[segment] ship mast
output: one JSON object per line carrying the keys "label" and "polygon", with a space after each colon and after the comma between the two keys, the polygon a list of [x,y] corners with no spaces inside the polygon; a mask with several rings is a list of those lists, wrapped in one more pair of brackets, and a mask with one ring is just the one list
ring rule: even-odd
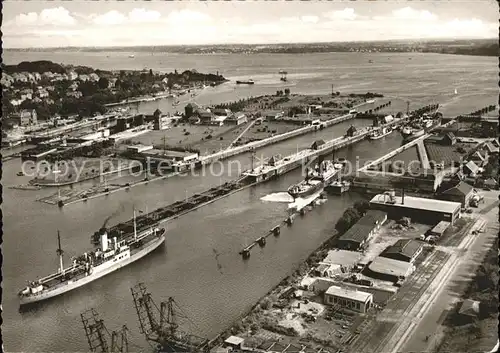
{"label": "ship mast", "polygon": [[63,255],[64,251],[62,249],[61,244],[60,233],[58,229],[58,248],[56,252],[59,257],[59,272],[62,273],[64,272],[63,261]]}
{"label": "ship mast", "polygon": [[134,240],[137,241],[137,233],[136,220],[136,216],[135,207],[134,207],[133,211],[133,215],[134,231]]}

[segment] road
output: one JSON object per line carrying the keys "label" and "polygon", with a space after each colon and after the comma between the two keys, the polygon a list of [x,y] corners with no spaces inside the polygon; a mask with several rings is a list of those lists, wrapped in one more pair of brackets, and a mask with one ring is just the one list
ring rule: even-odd
{"label": "road", "polygon": [[[458,261],[457,265],[450,275],[448,279],[442,283],[437,290],[437,295],[425,311],[420,316],[411,319],[414,324],[413,328],[406,338],[399,345],[399,351],[408,352],[419,352],[432,351],[436,348],[443,336],[443,331],[444,327],[441,324],[445,318],[446,310],[451,309],[456,302],[460,300],[460,295],[464,291],[468,281],[471,280],[477,268],[483,260],[487,252],[494,243],[499,229],[497,216],[498,214],[498,208],[493,206],[498,206],[498,192],[496,192],[496,197],[492,195],[485,195],[485,203],[482,208],[478,210],[477,215],[487,223],[483,233],[479,233],[465,249],[455,248],[450,248],[458,257]],[[431,338],[426,342],[426,336]],[[481,210],[488,210],[483,214]]]}

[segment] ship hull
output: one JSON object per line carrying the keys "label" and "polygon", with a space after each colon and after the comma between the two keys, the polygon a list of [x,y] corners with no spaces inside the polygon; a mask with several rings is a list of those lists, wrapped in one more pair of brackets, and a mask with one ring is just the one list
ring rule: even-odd
{"label": "ship hull", "polygon": [[134,253],[129,257],[98,272],[94,272],[87,276],[81,278],[74,282],[69,282],[66,284],[52,290],[35,295],[20,298],[20,304],[21,306],[38,302],[52,298],[63,294],[83,286],[89,283],[105,276],[140,259],[144,257],[156,249],[165,242],[165,235],[163,234],[157,239],[149,244],[144,248]]}
{"label": "ship hull", "polygon": [[305,198],[312,195],[317,192],[324,188],[325,183],[317,183],[319,184],[312,185],[306,190],[297,193],[290,191],[287,192],[295,199],[298,198]]}
{"label": "ship hull", "polygon": [[255,83],[252,81],[236,81],[236,84],[243,84],[252,85]]}

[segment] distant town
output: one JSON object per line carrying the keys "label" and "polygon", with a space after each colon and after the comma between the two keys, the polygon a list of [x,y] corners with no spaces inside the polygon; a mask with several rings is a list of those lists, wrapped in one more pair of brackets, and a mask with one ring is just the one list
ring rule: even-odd
{"label": "distant town", "polygon": [[[408,40],[386,41],[356,42],[316,43],[258,44],[209,45],[163,46],[147,46],[133,47],[133,51],[178,53],[189,54],[198,54],[243,53],[247,54],[256,53],[262,53],[277,54],[345,52],[386,53],[399,53],[403,52],[416,53],[432,53],[481,56],[499,56],[499,41],[495,39],[487,39],[467,40]],[[86,51],[130,51],[132,47],[115,47],[99,48],[85,48]],[[55,50],[53,48],[29,49],[35,51]],[[80,48],[57,48],[63,50],[75,50]],[[22,51],[27,49],[7,49],[14,51]]]}

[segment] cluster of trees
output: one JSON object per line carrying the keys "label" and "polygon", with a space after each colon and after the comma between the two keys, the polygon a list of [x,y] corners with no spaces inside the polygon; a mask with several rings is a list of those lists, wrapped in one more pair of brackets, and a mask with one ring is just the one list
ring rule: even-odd
{"label": "cluster of trees", "polygon": [[353,206],[345,210],[341,218],[336,222],[335,228],[340,234],[344,233],[351,227],[369,210],[370,206],[369,202],[365,200],[361,200],[356,202]]}
{"label": "cluster of trees", "polygon": [[287,95],[287,97],[290,93],[290,89],[288,88],[287,88],[283,91],[284,90],[277,90],[276,92],[276,96],[280,96]]}
{"label": "cluster of trees", "polygon": [[349,94],[350,97],[356,97],[373,98],[380,98],[384,97],[384,95],[380,93],[367,92],[367,93],[358,94],[354,93]]}
{"label": "cluster of trees", "polygon": [[9,74],[19,72],[39,73],[41,74],[45,72],[50,72],[57,73],[61,74],[66,73],[66,68],[59,64],[50,61],[44,60],[34,61],[33,62],[27,61],[20,62],[19,64],[13,65],[6,65],[2,64],[2,71]]}

